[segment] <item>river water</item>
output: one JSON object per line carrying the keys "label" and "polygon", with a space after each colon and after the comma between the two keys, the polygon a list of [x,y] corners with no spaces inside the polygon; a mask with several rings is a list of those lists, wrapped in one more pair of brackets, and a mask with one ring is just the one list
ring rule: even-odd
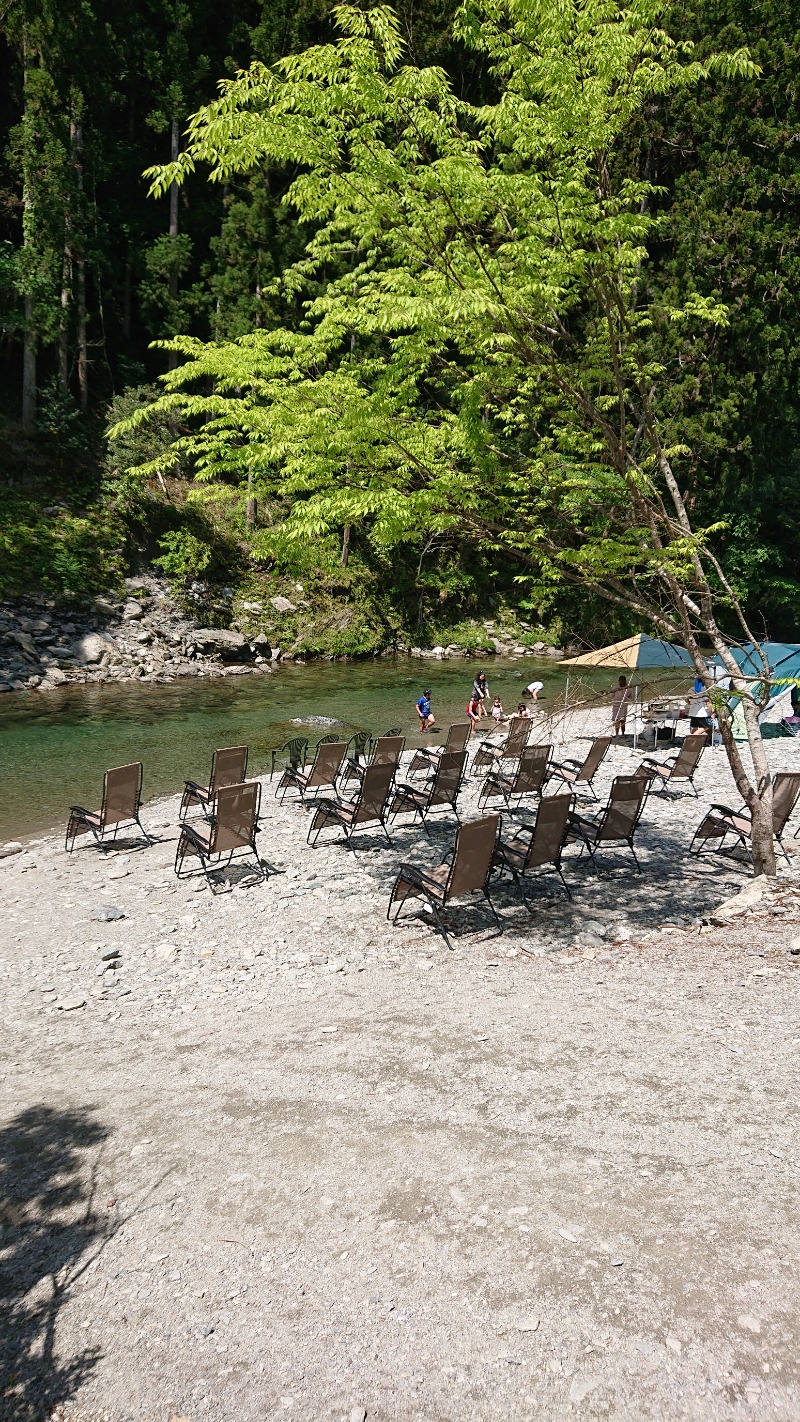
{"label": "river water", "polygon": [[[110,686],[74,686],[50,693],[11,694],[0,698],[0,843],[64,823],[70,803],[99,807],[103,770],[138,759],[144,762],[144,799],[178,791],[187,777],[206,783],[215,747],[246,743],[250,749],[250,773],[268,771],[271,749],[295,734],[308,734],[312,751],[318,738],[341,727],[294,724],[304,717],[325,716],[342,722],[341,735],[365,728],[378,734],[400,725],[410,745],[420,743],[414,703],[423,688],[431,687],[434,711],[441,726],[463,719],[472,681],[480,666],[477,660],[430,661],[422,663],[404,658],[389,658],[366,662],[291,664],[271,674],[208,680],[184,680],[168,685],[129,683]],[[522,687],[536,678],[544,682],[543,704],[546,710],[563,701],[566,671],[553,661],[490,659],[485,664],[492,695],[500,695],[506,711],[515,709]],[[611,687],[617,674],[606,669],[582,678],[599,693]]]}

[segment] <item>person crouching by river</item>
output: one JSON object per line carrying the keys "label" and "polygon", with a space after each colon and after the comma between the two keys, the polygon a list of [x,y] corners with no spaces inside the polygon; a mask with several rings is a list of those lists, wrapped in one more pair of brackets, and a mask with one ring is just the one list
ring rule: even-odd
{"label": "person crouching by river", "polygon": [[473,694],[468,703],[466,709],[466,714],[470,722],[470,738],[473,734],[477,724],[481,718],[485,713],[483,709],[481,698],[477,695]]}
{"label": "person crouching by river", "polygon": [[612,717],[615,736],[622,736],[625,732],[627,712],[630,698],[630,690],[625,675],[620,675],[617,686],[612,693]]}
{"label": "person crouching by river", "polygon": [[420,723],[420,732],[424,733],[435,725],[435,718],[431,711],[431,690],[425,690],[416,703],[416,708]]}

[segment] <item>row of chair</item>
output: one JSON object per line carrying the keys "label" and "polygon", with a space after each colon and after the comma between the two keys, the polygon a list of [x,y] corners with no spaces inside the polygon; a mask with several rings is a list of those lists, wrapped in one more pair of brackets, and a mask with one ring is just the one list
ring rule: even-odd
{"label": "row of chair", "polygon": [[[578,841],[589,854],[594,868],[599,849],[627,844],[638,872],[642,872],[633,841],[653,778],[647,775],[619,776],[612,783],[608,803],[595,819],[576,813],[574,795],[562,794],[541,798],[534,822],[519,827],[511,838],[503,837],[501,816],[494,815],[460,825],[453,848],[440,865],[431,869],[409,864],[401,864],[391,891],[387,911],[388,920],[396,904],[395,923],[406,900],[419,896],[425,900],[448,947],[452,947],[441,912],[455,898],[480,891],[499,930],[501,925],[490,894],[490,879],[509,873],[530,909],[525,883],[533,874],[556,873],[568,897],[572,896],[562,870],[562,852],[571,841]],[[717,804],[705,815],[692,840],[690,852],[699,853],[706,841],[717,840],[720,848],[728,835],[734,835],[737,844],[746,848],[753,832],[749,813]],[[775,777],[773,793],[773,831],[783,851],[782,834],[800,796],[800,772],[780,772]]]}
{"label": "row of chair", "polygon": [[[376,824],[391,844],[387,819],[403,811],[412,812],[429,835],[428,818],[436,809],[450,810],[459,820],[457,801],[466,772],[467,752],[450,750],[451,734],[443,747],[426,747],[413,755],[409,774],[428,769],[428,782],[421,786],[395,780],[404,744],[402,736],[391,734],[363,744],[372,744],[371,761],[362,765],[358,754],[345,758],[350,744],[329,737],[320,743],[310,772],[286,766],[276,792],[298,789],[304,804],[307,791],[327,788],[335,794],[315,798],[307,842],[316,844],[324,828],[339,827],[352,849],[355,829]],[[597,738],[583,761],[552,762],[552,746],[525,746],[520,735],[499,747],[480,746],[476,755],[487,767],[478,803],[500,793],[512,815],[527,793],[541,798],[536,823],[520,827],[513,841],[506,841],[507,869],[530,867],[542,854],[552,854],[560,805],[570,795],[543,795],[552,778],[573,792],[585,783],[596,800],[592,781],[612,738]],[[262,791],[259,782],[247,782],[247,747],[230,747],[215,751],[208,785],[186,781],[180,807],[182,823],[175,859],[176,874],[182,875],[187,857],[198,857],[205,872],[227,864],[238,849],[255,851]],[[633,840],[649,790],[666,790],[674,780],[686,780],[696,795],[692,780],[700,755],[705,737],[689,737],[672,763],[645,761],[635,775],[615,778],[606,808],[593,821],[569,806],[568,837],[579,839],[594,861],[598,848],[626,844],[639,871]],[[100,811],[71,807],[65,848],[73,850],[77,836],[91,832],[98,843],[124,823],[136,824],[148,844],[152,843],[140,819],[143,768],[141,762],[107,771]],[[709,843],[718,848],[748,844],[751,835],[749,813],[716,803],[699,824],[690,848],[697,854]],[[773,793],[774,834],[785,854],[782,836],[800,795],[800,772],[776,775]],[[359,782],[355,795],[347,798],[343,789],[353,777]],[[505,772],[502,761],[512,761],[512,748],[519,753],[515,770]],[[206,823],[190,822],[186,817],[195,805]],[[562,878],[559,859],[543,858]],[[528,846],[519,840],[531,834]]]}
{"label": "row of chair", "polygon": [[530,879],[545,874],[556,874],[568,898],[573,897],[562,870],[562,855],[569,842],[577,841],[588,852],[594,867],[600,848],[627,844],[638,871],[642,872],[632,843],[649,787],[645,778],[617,777],[612,785],[608,803],[595,819],[577,814],[572,792],[542,797],[533,823],[520,825],[510,837],[502,835],[502,816],[495,814],[460,825],[453,848],[440,865],[430,869],[406,863],[399,867],[390,895],[386,918],[391,921],[392,908],[396,906],[394,921],[398,919],[404,902],[417,896],[425,900],[448,946],[452,947],[441,913],[453,899],[477,892],[481,893],[499,930],[501,926],[490,892],[491,879],[509,874],[528,908],[532,907],[525,887]]}

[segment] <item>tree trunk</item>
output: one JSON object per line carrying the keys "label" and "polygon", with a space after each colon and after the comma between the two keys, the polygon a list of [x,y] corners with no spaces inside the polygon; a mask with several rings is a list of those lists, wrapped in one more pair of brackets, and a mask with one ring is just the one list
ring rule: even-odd
{"label": "tree trunk", "polygon": [[349,549],[351,529],[351,524],[346,524],[343,530],[341,554],[340,562],[343,569],[347,568],[349,559]]}
{"label": "tree trunk", "polygon": [[253,481],[252,468],[248,468],[248,493],[246,511],[246,522],[248,527],[251,528],[255,526],[257,518],[257,501],[253,494]]}
{"label": "tree trunk", "polygon": [[773,825],[773,810],[772,787],[770,786],[767,794],[755,798],[751,813],[751,837],[754,874],[775,877],[777,870]]}
{"label": "tree trunk", "polygon": [[125,341],[129,343],[131,336],[132,306],[132,263],[129,243],[128,254],[124,268],[123,291],[122,333]]}
{"label": "tree trunk", "polygon": [[69,393],[69,316],[72,294],[72,258],[70,242],[70,228],[69,213],[65,219],[65,236],[62,265],[58,345],[58,384],[60,394],[66,398]]}
{"label": "tree trunk", "polygon": [[[26,264],[26,280],[29,286],[24,295],[24,320],[21,418],[24,434],[31,435],[35,432],[37,391],[36,346],[33,299],[30,288],[31,274]],[[35,218],[32,175],[30,169],[30,134],[26,131],[23,146],[23,250],[33,248],[33,229]],[[24,120],[29,119],[29,64],[27,32],[23,31],[23,64]]]}
{"label": "tree trunk", "polygon": [[22,394],[22,426],[25,434],[31,435],[35,432],[36,420],[37,379],[36,364],[36,339],[33,327],[33,302],[30,294],[26,292],[24,300],[25,326],[23,341],[23,371]]}
{"label": "tree trunk", "polygon": [[[75,185],[77,238],[75,257],[76,287],[77,360],[80,410],[85,413],[88,406],[88,356],[86,290],[85,227],[83,208],[83,169],[82,126],[79,120],[73,119],[70,123],[70,142]],[[80,100],[75,107],[80,110]]]}
{"label": "tree trunk", "polygon": [[[178,185],[173,182],[170,187],[169,194],[169,235],[171,239],[177,238],[179,229],[179,209],[178,204],[179,192]],[[173,118],[171,124],[171,161],[176,162],[179,156],[179,143],[180,135],[179,122],[178,118]],[[172,302],[176,302],[178,293],[178,281],[177,272],[174,268],[170,271],[169,284],[169,295]],[[174,370],[177,365],[177,352],[168,352],[168,370]]]}

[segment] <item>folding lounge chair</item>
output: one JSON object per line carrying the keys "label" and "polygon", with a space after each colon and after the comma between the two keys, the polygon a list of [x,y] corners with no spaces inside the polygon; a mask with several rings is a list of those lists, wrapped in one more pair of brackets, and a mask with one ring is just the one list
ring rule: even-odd
{"label": "folding lounge chair", "polygon": [[[689,851],[699,854],[707,841],[716,841],[714,848],[721,849],[728,834],[733,834],[736,840],[731,849],[741,846],[746,849],[751,839],[752,830],[750,810],[744,805],[737,811],[721,804],[713,804],[694,834]],[[782,836],[800,795],[800,772],[782,772],[775,775],[773,786],[773,833],[783,853],[789,859],[782,841]]]}
{"label": "folding lounge chair", "polygon": [[306,759],[309,741],[307,737],[292,737],[280,747],[272,750],[271,759],[270,778],[274,775],[278,758],[284,756],[284,767],[288,766],[295,770],[299,768],[305,769]]}
{"label": "folding lounge chair", "polygon": [[90,811],[81,806],[71,806],[65,839],[65,850],[70,853],[74,850],[76,837],[86,833],[92,833],[96,843],[101,844],[108,829],[113,828],[112,839],[116,839],[117,831],[121,825],[135,823],[139,828],[147,844],[154,843],[143,827],[139,816],[143,776],[143,764],[138,762],[107,770],[104,775],[102,802],[100,811]]}
{"label": "folding lounge chair", "polygon": [[420,897],[427,901],[437,926],[449,948],[453,947],[440,913],[456,897],[475,892],[482,893],[499,931],[502,927],[489,894],[489,880],[494,852],[501,823],[500,815],[493,815],[459,826],[454,848],[438,868],[424,869],[414,865],[401,864],[391,892],[386,918],[391,921],[391,906],[397,902],[396,923],[403,903],[407,898]]}
{"label": "folding lounge chair", "polygon": [[448,807],[459,820],[456,802],[463,780],[467,756],[466,751],[456,752],[446,752],[440,757],[432,781],[420,788],[405,784],[399,784],[389,810],[391,816],[403,811],[410,811],[420,818],[426,834],[430,835],[427,823],[427,817],[433,809]]}
{"label": "folding lounge chair", "polygon": [[192,781],[186,781],[178,817],[183,818],[193,801],[199,804],[202,813],[207,816],[210,805],[217,791],[224,786],[242,783],[246,777],[248,757],[248,748],[244,746],[216,749],[213,754],[211,773],[208,786],[204,786]]}
{"label": "folding lounge chair", "polygon": [[543,798],[540,802],[534,823],[523,827],[511,838],[498,840],[494,856],[494,867],[502,873],[508,871],[520,889],[527,906],[529,906],[525,885],[526,878],[534,871],[544,874],[556,872],[568,898],[572,896],[561,869],[561,858],[569,827],[569,817],[574,805],[574,796],[569,793]]}
{"label": "folding lounge chair", "polygon": [[518,808],[523,796],[530,795],[541,796],[548,769],[549,760],[552,752],[552,745],[534,745],[523,750],[515,771],[504,775],[501,768],[486,773],[479,797],[479,805],[483,805],[487,799],[493,796],[502,795],[509,812],[513,813],[511,804],[512,798],[516,798]]}
{"label": "folding lounge chair", "polygon": [[210,821],[206,823],[183,824],[179,836],[174,867],[177,876],[181,878],[185,859],[190,856],[199,858],[202,870],[212,888],[211,869],[227,868],[238,851],[251,851],[255,857],[257,872],[262,879],[267,877],[258,855],[255,838],[259,830],[258,821],[262,786],[256,780],[220,788],[214,800]]}
{"label": "folding lounge chair", "polygon": [[593,868],[597,868],[596,858],[597,852],[601,847],[625,843],[630,850],[638,873],[642,872],[633,843],[633,837],[639,822],[650,785],[649,779],[640,775],[616,777],[612,783],[608,802],[596,819],[590,819],[573,812],[569,819],[568,839],[581,842],[581,853],[584,847],[588,850]]}
{"label": "folding lounge chair", "polygon": [[383,733],[384,737],[396,737],[402,735],[402,727],[392,727]]}
{"label": "folding lounge chair", "polygon": [[519,759],[526,746],[531,729],[534,723],[531,719],[522,717],[513,719],[504,743],[498,746],[485,743],[478,749],[473,762],[473,770],[477,771],[483,767],[500,766],[501,762]]}
{"label": "folding lounge chair", "polygon": [[394,765],[373,763],[364,770],[359,791],[356,797],[351,801],[322,798],[315,802],[314,813],[306,841],[315,847],[322,830],[329,826],[339,826],[343,831],[347,845],[355,851],[352,835],[359,827],[374,824],[379,824],[390,846],[391,840],[386,823],[387,807],[394,777]]}
{"label": "folding lounge chair", "polygon": [[282,803],[288,790],[292,788],[298,789],[304,805],[307,791],[325,787],[334,788],[346,750],[346,741],[321,741],[317,747],[313,764],[309,771],[301,771],[290,766],[285,769],[276,789],[276,796],[280,795]]}
{"label": "folding lounge chair", "polygon": [[676,757],[672,761],[660,762],[650,757],[645,757],[637,773],[648,776],[651,781],[651,788],[658,793],[669,793],[669,787],[675,782],[685,782],[697,798],[697,793],[694,783],[694,776],[704,749],[709,742],[704,732],[690,734],[685,737]]}
{"label": "folding lounge chair", "polygon": [[582,764],[573,758],[567,758],[561,763],[553,763],[549,779],[558,779],[565,785],[575,789],[585,784],[594,800],[598,798],[593,788],[592,781],[612,742],[613,737],[597,737],[592,743]]}
{"label": "folding lounge chair", "polygon": [[[391,765],[393,777],[399,768],[400,760],[406,742],[402,735],[387,735],[376,739],[370,760],[368,765]],[[355,777],[362,778],[367,766],[348,761],[342,774],[342,783],[346,783],[350,779]]]}
{"label": "folding lounge chair", "polygon": [[413,774],[420,772],[432,773],[443,754],[459,752],[465,749],[470,734],[471,722],[450,724],[444,744],[440,746],[420,748],[416,750],[411,762],[408,773]]}

